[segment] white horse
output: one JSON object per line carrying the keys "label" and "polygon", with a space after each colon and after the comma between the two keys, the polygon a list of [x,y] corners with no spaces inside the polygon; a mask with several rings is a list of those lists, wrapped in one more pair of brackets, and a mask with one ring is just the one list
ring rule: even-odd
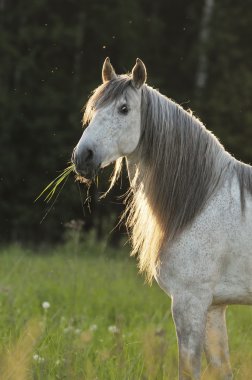
{"label": "white horse", "polygon": [[117,76],[107,57],[102,68],[103,84],[96,89],[87,104],[83,123],[89,123],[74,151],[73,158],[77,173],[86,178],[92,178],[99,168],[116,161],[115,171],[111,187],[120,173],[122,157],[126,158],[131,187],[131,193],[127,208],[128,212],[127,225],[131,231],[133,247],[133,254],[138,253],[140,271],[146,271],[149,281],[154,277],[160,286],[172,299],[172,311],[177,333],[179,352],[179,380],[200,379],[201,357],[204,348],[210,368],[224,379],[232,379],[225,318],[226,304],[252,304],[252,167],[238,161],[227,152],[212,133],[208,131],[200,121],[177,104],[146,84],[146,68],[142,61],[138,59],[130,75]]}

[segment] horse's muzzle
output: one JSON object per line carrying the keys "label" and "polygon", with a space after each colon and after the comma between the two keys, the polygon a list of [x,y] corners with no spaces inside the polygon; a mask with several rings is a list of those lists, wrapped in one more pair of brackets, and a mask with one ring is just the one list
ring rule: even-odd
{"label": "horse's muzzle", "polygon": [[82,177],[87,178],[85,179],[90,179],[94,178],[97,173],[99,169],[100,165],[96,163],[94,152],[90,147],[83,147],[81,148],[77,146],[73,151],[71,160],[75,167],[75,172]]}

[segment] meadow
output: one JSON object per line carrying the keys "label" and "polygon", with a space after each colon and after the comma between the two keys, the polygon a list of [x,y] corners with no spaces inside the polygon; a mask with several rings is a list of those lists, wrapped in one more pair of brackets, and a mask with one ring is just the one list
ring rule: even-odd
{"label": "meadow", "polygon": [[[16,245],[0,248],[0,380],[85,380],[172,380],[177,378],[177,355],[176,336],[170,309],[170,300],[155,283],[150,287],[137,272],[135,260],[129,259],[128,248],[123,248],[117,252],[102,243],[96,243],[94,238],[83,244],[72,241],[55,248],[26,249]],[[236,379],[252,379],[252,307],[231,306],[227,315],[232,365]],[[203,379],[208,379],[206,364],[204,360],[203,365]]]}

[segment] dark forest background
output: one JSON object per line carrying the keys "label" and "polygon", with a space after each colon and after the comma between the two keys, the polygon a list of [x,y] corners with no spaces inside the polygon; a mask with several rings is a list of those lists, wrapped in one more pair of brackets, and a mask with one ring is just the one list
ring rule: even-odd
{"label": "dark forest background", "polygon": [[[127,178],[125,174],[114,190],[104,199],[99,202],[99,194],[108,188],[107,183],[111,169],[104,170],[99,177],[99,184],[90,187],[90,211],[87,202],[83,205],[87,197],[85,186],[76,185],[73,175],[68,181],[45,219],[40,223],[49,206],[42,201],[34,203],[36,197],[46,185],[66,167],[74,147],[81,135],[81,110],[90,93],[101,81],[101,67],[105,57],[109,55],[117,73],[129,72],[138,56],[145,62],[148,72],[148,83],[187,108],[192,109],[219,138],[226,148],[238,158],[247,162],[252,162],[252,110],[251,106],[252,84],[252,0],[235,1],[227,0],[196,0],[192,1],[180,0],[89,0],[35,0],[28,2],[21,0],[0,0],[0,209],[0,242],[14,241],[39,243],[61,241],[67,223],[72,220],[83,220],[83,232],[94,228],[99,239],[113,229],[123,208],[122,201],[118,197],[127,189]],[[117,229],[109,236],[114,244],[125,231]]]}

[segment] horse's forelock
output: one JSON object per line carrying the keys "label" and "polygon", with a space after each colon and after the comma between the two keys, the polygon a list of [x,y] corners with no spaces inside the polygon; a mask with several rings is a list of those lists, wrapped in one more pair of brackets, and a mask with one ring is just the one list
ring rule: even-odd
{"label": "horse's forelock", "polygon": [[94,111],[107,105],[119,99],[123,95],[124,95],[128,88],[135,89],[132,85],[132,79],[131,75],[121,75],[116,77],[116,78],[104,83],[99,86],[94,90],[85,107],[85,111],[83,117],[83,124],[89,123],[92,118]]}

